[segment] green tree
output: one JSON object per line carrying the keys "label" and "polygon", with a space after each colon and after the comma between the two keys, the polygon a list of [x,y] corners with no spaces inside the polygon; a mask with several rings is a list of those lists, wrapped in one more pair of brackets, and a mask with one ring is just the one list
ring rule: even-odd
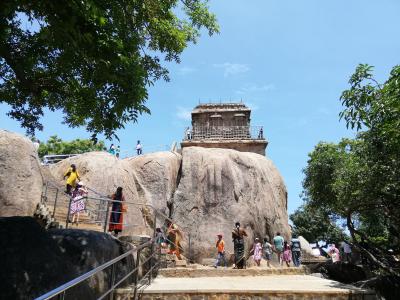
{"label": "green tree", "polygon": [[100,151],[104,150],[105,146],[103,141],[100,141],[95,144],[91,140],[87,139],[77,139],[70,141],[64,141],[59,138],[55,135],[50,137],[48,141],[40,144],[38,152],[40,158],[46,155],[69,154],[79,154],[87,152],[96,151]]}
{"label": "green tree", "polygon": [[310,205],[304,204],[299,208],[292,214],[290,215],[290,219],[293,224],[293,234],[296,236],[302,236],[310,242],[323,241],[332,242],[337,243],[343,240],[345,236],[342,229],[336,224],[337,220],[335,219],[331,219],[330,215],[322,210],[316,207],[311,207]]}
{"label": "green tree", "polygon": [[372,74],[372,67],[365,65],[359,65],[350,79],[350,89],[343,92],[341,99],[345,108],[339,116],[345,120],[348,127],[355,128],[359,131],[355,139],[344,139],[338,144],[319,143],[309,155],[308,166],[304,169],[305,177],[303,184],[308,206],[323,208],[330,218],[344,218],[354,243],[368,258],[371,264],[389,273],[398,274],[400,267],[391,255],[400,253],[400,118],[400,66],[394,67],[387,81],[381,84],[376,81]]}
{"label": "green tree", "polygon": [[[203,27],[211,35],[219,31],[215,16],[208,11],[207,0],[105,0],[60,1],[46,0],[37,1],[15,0],[2,0],[0,6],[0,102],[8,103],[13,109],[7,114],[21,123],[29,135],[34,135],[35,129],[43,130],[40,118],[46,109],[63,111],[65,123],[72,127],[83,126],[95,136],[99,133],[104,133],[108,139],[115,135],[115,131],[131,121],[136,122],[138,115],[149,111],[145,104],[148,97],[147,88],[161,78],[168,80],[168,70],[162,65],[163,61],[179,62],[181,53],[189,44],[197,41]],[[26,19],[32,24],[31,28],[25,28],[22,21]]]}

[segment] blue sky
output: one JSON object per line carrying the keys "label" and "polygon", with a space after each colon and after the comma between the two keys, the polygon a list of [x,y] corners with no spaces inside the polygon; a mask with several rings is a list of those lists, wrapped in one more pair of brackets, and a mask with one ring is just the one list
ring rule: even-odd
{"label": "blue sky", "polygon": [[[197,45],[192,45],[183,53],[181,65],[170,65],[171,83],[159,82],[150,89],[148,105],[153,113],[140,117],[138,124],[130,124],[118,133],[122,150],[132,152],[137,139],[141,139],[145,152],[163,149],[174,141],[180,141],[185,127],[190,124],[190,110],[200,102],[235,101],[241,99],[252,108],[252,125],[264,125],[264,132],[269,142],[266,155],[273,160],[283,176],[289,192],[289,213],[302,204],[299,196],[301,192],[302,170],[306,165],[307,155],[319,141],[338,141],[341,137],[353,135],[338,118],[341,107],[339,98],[342,91],[348,87],[347,80],[359,63],[368,63],[375,66],[375,73],[378,79],[384,80],[393,66],[400,63],[400,41],[399,37],[400,19],[400,0],[367,1],[363,0],[338,0],[332,1],[310,0],[297,1],[279,0],[215,0],[210,3],[212,11],[216,13],[222,32],[214,37],[202,36]],[[60,113],[49,113],[43,119],[45,129],[36,136],[41,140],[45,140],[51,135],[56,134],[64,139],[85,138],[91,136],[82,129],[70,129],[61,124],[62,120]],[[17,122],[6,117],[7,106],[0,103],[0,128],[23,133]]]}

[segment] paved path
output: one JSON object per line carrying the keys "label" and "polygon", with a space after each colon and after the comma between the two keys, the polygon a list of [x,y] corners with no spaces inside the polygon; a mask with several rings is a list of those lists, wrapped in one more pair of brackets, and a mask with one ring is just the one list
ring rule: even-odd
{"label": "paved path", "polygon": [[177,278],[157,277],[151,285],[144,290],[145,294],[153,293],[157,294],[166,293],[197,293],[201,291],[203,293],[220,293],[241,292],[245,291],[253,293],[276,292],[324,292],[324,294],[335,293],[348,293],[361,291],[359,289],[333,281],[308,275],[271,275],[267,276],[228,277],[208,277],[186,278]]}

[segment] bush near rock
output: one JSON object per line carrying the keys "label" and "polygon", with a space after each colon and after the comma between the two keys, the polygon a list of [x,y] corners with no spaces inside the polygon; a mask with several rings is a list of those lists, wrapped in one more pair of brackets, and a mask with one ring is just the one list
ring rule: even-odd
{"label": "bush near rock", "polygon": [[34,147],[32,142],[26,137],[4,130],[0,130],[0,217],[21,216],[32,216],[37,205],[40,201],[43,183],[37,151]]}
{"label": "bush near rock", "polygon": [[[9,299],[18,300],[35,298],[59,286],[124,253],[129,247],[116,239],[106,234],[79,230],[57,230],[45,231],[32,217],[10,217],[8,218],[0,218],[0,299]],[[66,299],[95,299],[99,292],[107,289],[110,276],[110,270],[104,270],[90,282],[86,281],[71,289],[66,295]],[[128,257],[117,266],[116,273],[120,276],[133,267],[133,257]]]}

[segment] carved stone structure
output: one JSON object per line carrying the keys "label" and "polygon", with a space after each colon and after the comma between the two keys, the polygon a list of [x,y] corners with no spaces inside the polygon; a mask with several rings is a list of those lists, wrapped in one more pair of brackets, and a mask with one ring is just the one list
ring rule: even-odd
{"label": "carved stone structure", "polygon": [[263,126],[250,126],[250,119],[251,111],[247,106],[242,103],[221,103],[219,104],[201,104],[195,107],[192,113],[192,128],[188,127],[185,131],[184,138],[181,144],[181,148],[192,146],[198,146],[208,148],[227,148],[237,150],[243,152],[252,152],[265,155],[265,150],[268,143],[264,137]]}

